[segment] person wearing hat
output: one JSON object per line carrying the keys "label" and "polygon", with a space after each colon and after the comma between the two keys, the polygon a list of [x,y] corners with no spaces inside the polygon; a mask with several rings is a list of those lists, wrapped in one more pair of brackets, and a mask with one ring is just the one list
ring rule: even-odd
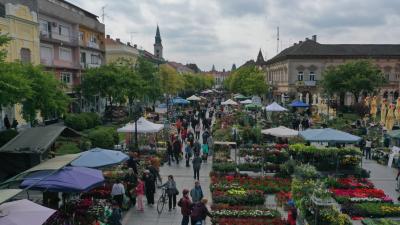
{"label": "person wearing hat", "polygon": [[142,180],[144,181],[145,187],[145,193],[148,205],[153,205],[154,203],[154,196],[156,188],[155,184],[155,180],[156,178],[151,174],[149,170],[145,170],[143,175]]}
{"label": "person wearing hat", "polygon": [[191,213],[191,209],[192,203],[188,195],[189,193],[190,192],[186,189],[184,189],[182,193],[183,193],[183,197],[178,201],[178,206],[181,207],[182,220],[181,225],[187,225],[189,224],[189,220]]}

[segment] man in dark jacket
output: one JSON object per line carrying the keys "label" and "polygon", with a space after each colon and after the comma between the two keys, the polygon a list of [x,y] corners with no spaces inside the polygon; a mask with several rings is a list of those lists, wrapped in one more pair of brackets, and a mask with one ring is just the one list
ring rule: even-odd
{"label": "man in dark jacket", "polygon": [[194,179],[200,180],[199,179],[199,173],[201,166],[202,160],[198,154],[195,154],[194,159],[193,158],[192,162],[194,173]]}
{"label": "man in dark jacket", "polygon": [[201,222],[205,220],[207,216],[211,217],[212,216],[208,210],[206,206],[206,205],[208,201],[207,199],[202,199],[201,202],[199,202],[193,205],[191,216],[191,224],[194,225],[195,225],[199,222]]}
{"label": "man in dark jacket", "polygon": [[188,195],[189,191],[186,189],[184,189],[183,192],[183,197],[179,200],[178,205],[180,207],[181,207],[182,220],[181,225],[187,225],[189,224],[189,220],[191,213],[192,203]]}
{"label": "man in dark jacket", "polygon": [[145,185],[145,193],[148,205],[153,205],[154,203],[154,195],[156,188],[155,181],[155,177],[151,174],[149,170],[145,170],[143,176],[142,180],[144,181]]}
{"label": "man in dark jacket", "polygon": [[133,171],[136,175],[138,173],[137,168],[138,162],[139,164],[137,157],[137,153],[135,152],[130,152],[130,157],[128,161],[127,160],[127,165],[130,169],[131,167]]}
{"label": "man in dark jacket", "polygon": [[205,130],[202,135],[203,140],[203,144],[207,144],[208,142],[208,140],[207,140],[210,135],[208,130]]}
{"label": "man in dark jacket", "polygon": [[178,138],[174,141],[173,146],[173,153],[177,164],[179,164],[179,156],[181,152],[181,143]]}

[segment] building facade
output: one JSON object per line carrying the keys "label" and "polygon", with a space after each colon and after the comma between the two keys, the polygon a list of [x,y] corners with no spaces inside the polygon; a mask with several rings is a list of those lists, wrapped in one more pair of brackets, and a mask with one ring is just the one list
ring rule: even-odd
{"label": "building facade", "polygon": [[[262,67],[266,75],[266,82],[273,86],[273,95],[275,100],[281,101],[283,96],[287,96],[311,103],[314,95],[318,95],[321,91],[320,86],[320,81],[325,70],[354,60],[365,59],[371,60],[385,75],[389,83],[380,89],[380,95],[392,101],[399,96],[400,68],[400,45],[378,44],[321,44],[317,42],[317,37],[314,35],[311,39],[307,39],[298,43],[284,50],[274,57],[264,63]],[[356,101],[349,92],[344,99],[345,105],[350,105]]]}
{"label": "building facade", "polygon": [[125,44],[125,43],[121,42],[119,38],[115,39],[115,40],[110,37],[110,35],[107,35],[105,40],[106,54],[106,62],[107,64],[116,62],[117,60],[122,59],[127,60],[133,64],[134,65],[137,61],[140,56],[140,53],[137,47],[137,45],[133,45],[133,47],[129,42]]}
{"label": "building facade", "polygon": [[65,83],[65,91],[74,100],[70,107],[70,111],[76,112],[83,111],[93,111],[100,112],[104,111],[104,104],[97,96],[93,101],[86,101],[78,96],[74,88],[78,86],[86,69],[100,66],[105,63],[105,45],[104,40],[105,26],[97,20],[97,16],[66,1],[62,0],[41,0],[38,2],[39,14],[40,42],[40,62],[48,71],[53,71],[58,79]]}
{"label": "building facade", "polygon": [[[37,65],[40,63],[39,38],[37,8],[37,0],[0,0],[0,34],[8,34],[12,39],[6,47],[7,53],[6,61],[11,62],[17,60],[30,63]],[[26,124],[22,117],[22,106],[18,104],[11,106],[2,106],[0,110],[0,130],[4,128],[4,117],[7,115],[11,123],[15,118],[21,126],[27,125]]]}

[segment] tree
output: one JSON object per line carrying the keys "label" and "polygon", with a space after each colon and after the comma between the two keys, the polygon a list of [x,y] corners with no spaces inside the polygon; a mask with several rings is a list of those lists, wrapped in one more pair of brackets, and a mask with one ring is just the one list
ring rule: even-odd
{"label": "tree", "polygon": [[31,94],[26,96],[22,101],[23,109],[23,116],[26,121],[33,122],[36,118],[37,113],[40,112],[41,116],[44,118],[56,117],[61,115],[67,111],[68,106],[70,102],[70,98],[63,91],[61,82],[55,78],[54,74],[49,72],[45,72],[41,66],[34,66],[31,64],[24,64],[20,63],[20,65],[23,69],[23,75],[25,79],[31,81],[30,86]]}
{"label": "tree", "polygon": [[84,75],[81,87],[83,95],[88,98],[95,95],[99,95],[107,100],[111,109],[115,102],[121,103],[125,101],[124,92],[120,90],[124,85],[121,76],[121,67],[115,63],[106,65],[102,65],[101,67],[89,69]]}
{"label": "tree", "polygon": [[346,92],[352,93],[354,97],[356,102],[358,102],[359,97],[362,92],[372,93],[378,88],[382,86],[386,81],[384,77],[378,67],[367,60],[357,60],[340,65],[336,67],[332,67],[326,70],[323,75],[322,86],[325,92],[329,95],[337,94],[341,96],[341,105],[343,102],[344,96]]}
{"label": "tree", "polygon": [[31,96],[32,92],[30,87],[32,82],[23,76],[24,72],[22,67],[20,63],[15,62],[11,63],[0,62],[0,110],[2,106],[8,106],[13,105],[20,102],[24,99]]}
{"label": "tree", "polygon": [[174,68],[166,64],[164,64],[160,66],[160,72],[159,70],[161,86],[163,91],[163,93],[170,94],[177,94],[178,92],[179,91],[184,89],[184,85],[185,85],[184,81],[181,75],[178,74]]}
{"label": "tree", "polygon": [[256,66],[251,65],[249,66],[245,66],[238,69],[234,71],[226,81],[225,85],[230,91],[240,93],[247,95],[261,95],[265,94],[268,90],[268,86],[265,81],[265,78],[263,72],[259,70]]}
{"label": "tree", "polygon": [[[7,45],[11,39],[11,38],[6,35],[1,35],[0,33],[0,48],[1,48]],[[7,56],[7,52],[6,49],[0,49],[0,62],[4,62],[5,57]]]}
{"label": "tree", "polygon": [[142,87],[142,92],[141,99],[143,100],[147,100],[154,103],[156,101],[162,96],[162,94],[160,78],[157,67],[152,63],[148,61],[143,58],[139,58],[135,67],[135,70],[137,74],[143,82]]}
{"label": "tree", "polygon": [[209,74],[199,74],[185,73],[187,74],[182,74],[182,76],[184,83],[184,89],[183,94],[187,95],[191,95],[195,93],[203,90],[212,87],[214,83],[214,78]]}

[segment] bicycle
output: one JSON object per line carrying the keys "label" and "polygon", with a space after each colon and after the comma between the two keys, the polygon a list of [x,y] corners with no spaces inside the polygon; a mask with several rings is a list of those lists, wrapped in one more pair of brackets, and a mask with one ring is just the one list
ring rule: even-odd
{"label": "bicycle", "polygon": [[167,190],[164,186],[162,189],[162,193],[157,203],[157,210],[158,214],[161,214],[163,210],[164,206],[167,202],[167,198],[168,198],[166,191]]}

